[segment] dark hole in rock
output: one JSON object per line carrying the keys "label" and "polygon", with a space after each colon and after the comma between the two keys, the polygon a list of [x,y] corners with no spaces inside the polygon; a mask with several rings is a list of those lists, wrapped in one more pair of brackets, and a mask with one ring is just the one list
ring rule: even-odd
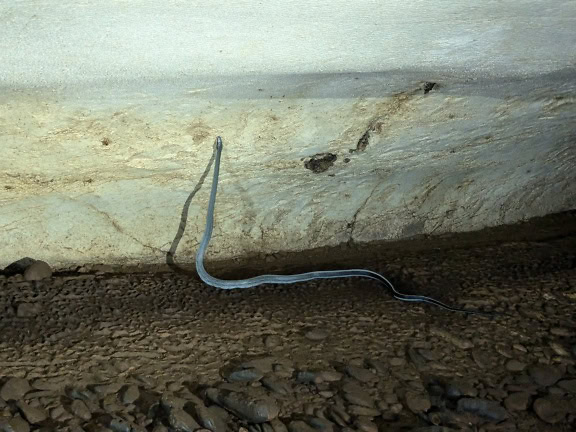
{"label": "dark hole in rock", "polygon": [[425,82],[423,87],[424,93],[425,94],[427,94],[432,90],[437,87],[437,84],[433,82]]}
{"label": "dark hole in rock", "polygon": [[370,129],[369,129],[362,135],[358,142],[356,147],[356,151],[364,151],[368,145],[369,144],[370,136]]}
{"label": "dark hole in rock", "polygon": [[315,173],[320,173],[325,171],[329,169],[333,165],[337,158],[337,155],[330,153],[320,153],[313,156],[308,160],[304,163],[305,167]]}

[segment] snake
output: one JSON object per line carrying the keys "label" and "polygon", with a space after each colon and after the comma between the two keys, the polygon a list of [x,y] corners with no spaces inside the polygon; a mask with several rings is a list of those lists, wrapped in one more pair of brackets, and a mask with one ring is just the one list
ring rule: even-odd
{"label": "snake", "polygon": [[214,216],[219,176],[221,156],[223,149],[222,137],[217,136],[215,146],[216,155],[213,170],[213,177],[209,199],[204,233],[196,254],[196,270],[201,280],[208,285],[217,288],[227,290],[249,288],[265,284],[292,284],[321,279],[351,278],[356,277],[374,279],[390,290],[394,298],[403,302],[428,303],[449,311],[471,314],[491,314],[485,311],[456,308],[433,298],[421,295],[415,295],[405,294],[397,290],[393,284],[385,277],[379,273],[365,269],[328,270],[283,275],[279,274],[267,274],[244,279],[228,280],[216,278],[207,272],[204,265],[204,258],[211,239],[214,225]]}

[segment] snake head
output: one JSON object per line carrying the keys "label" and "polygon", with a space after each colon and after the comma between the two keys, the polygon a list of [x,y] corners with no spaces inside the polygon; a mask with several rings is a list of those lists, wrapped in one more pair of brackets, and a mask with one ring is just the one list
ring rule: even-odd
{"label": "snake head", "polygon": [[220,136],[217,136],[216,141],[216,149],[219,151],[221,151],[223,147],[223,145],[222,140]]}

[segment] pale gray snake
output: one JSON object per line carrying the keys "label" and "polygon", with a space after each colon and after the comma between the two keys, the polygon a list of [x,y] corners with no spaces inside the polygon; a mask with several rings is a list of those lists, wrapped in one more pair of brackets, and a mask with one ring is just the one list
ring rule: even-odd
{"label": "pale gray snake", "polygon": [[246,279],[232,280],[225,280],[213,277],[206,270],[204,266],[204,257],[212,234],[215,205],[219,176],[220,161],[223,148],[221,136],[216,139],[216,155],[214,166],[213,178],[208,207],[205,231],[196,255],[196,269],[203,282],[217,288],[226,289],[249,288],[264,284],[290,284],[318,279],[327,279],[357,277],[363,277],[377,280],[390,289],[393,297],[401,301],[430,303],[450,311],[474,314],[484,314],[491,315],[491,313],[481,311],[461,309],[449,306],[435,299],[425,296],[404,294],[398,291],[389,280],[380,274],[369,270],[361,269],[356,269],[325,271],[317,271],[288,275],[262,275]]}

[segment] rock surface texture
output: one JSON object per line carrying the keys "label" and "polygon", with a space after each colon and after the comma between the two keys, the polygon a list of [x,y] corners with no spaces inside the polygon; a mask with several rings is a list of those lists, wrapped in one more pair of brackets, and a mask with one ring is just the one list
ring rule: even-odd
{"label": "rock surface texture", "polygon": [[[492,317],[456,314],[428,306],[396,301],[373,280],[334,280],[233,291],[218,291],[198,283],[195,277],[174,273],[95,273],[58,275],[43,281],[27,281],[20,275],[0,278],[0,431],[83,431],[296,432],[461,431],[572,431],[576,426],[576,328],[574,319],[576,263],[576,213],[547,218],[524,226],[408,245],[391,251],[386,243],[369,248],[323,251],[292,261],[293,266],[323,265],[325,256],[340,257],[333,265],[355,268],[362,264],[387,274],[400,289],[434,296],[452,304],[500,313]],[[18,316],[12,304],[16,302],[42,304],[34,316]],[[251,262],[256,268],[274,271],[272,264]],[[274,335],[275,344],[265,343]]]}
{"label": "rock surface texture", "polygon": [[576,207],[576,182],[574,137],[576,85],[574,62],[576,4],[572,1],[483,2],[473,6],[460,2],[387,0],[383,2],[334,0],[282,2],[278,0],[255,4],[244,1],[159,2],[148,0],[127,3],[105,0],[95,5],[68,0],[49,6],[39,0],[30,0],[15,7],[1,4],[0,101],[0,268],[30,253],[58,268],[80,263],[116,262],[126,264],[163,262],[178,231],[182,214],[189,223],[178,249],[180,261],[191,261],[203,230],[209,181],[196,191],[211,156],[215,135],[221,135],[226,143],[211,259],[225,259],[246,254],[300,251],[316,247],[465,231],[512,222]]}

